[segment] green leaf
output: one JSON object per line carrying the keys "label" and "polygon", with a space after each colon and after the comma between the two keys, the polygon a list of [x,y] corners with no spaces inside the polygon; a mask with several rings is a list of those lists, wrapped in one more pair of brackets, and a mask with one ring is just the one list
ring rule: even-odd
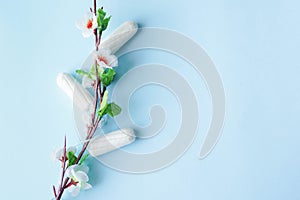
{"label": "green leaf", "polygon": [[109,103],[111,104],[106,104],[103,108],[98,111],[99,118],[100,117],[101,117],[105,115],[106,114],[111,115],[109,116],[113,117],[119,114],[120,114],[122,109],[118,105],[114,103]]}
{"label": "green leaf", "polygon": [[74,153],[75,152],[70,151],[67,153],[68,163],[68,167],[75,164],[77,159],[77,158]]}
{"label": "green leaf", "polygon": [[113,103],[108,104],[106,109],[106,113],[110,115],[112,117],[116,116],[116,115],[120,114],[122,109],[118,105],[113,102]]}
{"label": "green leaf", "polygon": [[106,111],[107,107],[107,103],[102,109],[99,109],[97,113],[100,118],[104,116],[107,112]]}
{"label": "green leaf", "polygon": [[100,106],[100,110],[104,110],[103,109],[107,104],[108,95],[108,91],[106,90],[103,95],[103,98]]}
{"label": "green leaf", "polygon": [[97,12],[97,18],[98,26],[102,26],[102,23],[106,15],[106,13],[103,9],[99,8]]}
{"label": "green leaf", "polygon": [[108,26],[109,22],[111,18],[111,16],[109,16],[109,17],[104,19],[102,25],[102,31],[106,30]]}
{"label": "green leaf", "polygon": [[93,64],[89,73],[91,74],[95,74],[95,66]]}
{"label": "green leaf", "polygon": [[83,155],[79,162],[79,165],[82,165],[84,162],[89,156],[89,154],[85,154],[84,157]]}
{"label": "green leaf", "polygon": [[107,110],[106,112],[107,106],[108,92],[107,89],[104,93],[100,107],[98,111],[98,116],[100,117],[104,116],[107,112]]}
{"label": "green leaf", "polygon": [[101,80],[101,82],[102,82],[104,86],[106,86],[110,85],[114,78],[115,72],[113,69],[109,69],[105,71],[101,74],[100,78]]}
{"label": "green leaf", "polygon": [[85,76],[85,75],[88,76],[89,74],[89,73],[83,70],[79,70],[81,69],[75,71],[78,75]]}
{"label": "green leaf", "polygon": [[104,115],[108,112],[106,111],[107,107],[108,91],[106,90],[103,95],[102,101],[99,109],[97,113],[99,117],[105,116]]}
{"label": "green leaf", "polygon": [[[87,76],[92,80],[96,80],[96,71],[94,65],[92,65],[91,69]],[[98,66],[97,65],[99,79],[101,79],[101,75],[103,74],[104,70],[102,67]]]}
{"label": "green leaf", "polygon": [[110,16],[106,18],[105,19],[106,13],[103,9],[99,8],[101,9],[98,9],[97,14],[98,30],[101,32],[105,30],[106,30],[107,27],[110,20],[111,16]]}

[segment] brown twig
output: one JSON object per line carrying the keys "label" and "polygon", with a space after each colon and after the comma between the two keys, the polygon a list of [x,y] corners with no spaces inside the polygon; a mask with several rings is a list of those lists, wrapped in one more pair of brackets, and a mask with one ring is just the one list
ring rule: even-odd
{"label": "brown twig", "polygon": [[63,182],[63,178],[65,174],[66,162],[67,155],[66,154],[66,136],[65,134],[64,143],[64,149],[62,161],[63,165],[62,166],[62,176],[59,189],[63,188],[62,187]]}
{"label": "brown twig", "polygon": [[98,68],[97,70],[98,66],[97,68],[97,62],[95,59],[95,63],[96,79],[96,84],[94,86],[94,107],[92,115],[92,125],[96,124],[95,123],[95,119],[96,113],[98,102],[98,95],[97,93],[99,85]]}
{"label": "brown twig", "polygon": [[[86,142],[84,143],[82,148],[79,154],[75,163],[76,164],[78,164],[83,155],[87,148],[90,142],[90,140],[94,135],[98,127],[100,120],[101,122],[101,117],[98,117],[96,121],[96,125],[95,123],[93,127],[92,127],[88,133],[87,137],[86,138]],[[64,182],[62,187],[59,191],[58,196],[57,194],[56,200],[60,200],[62,195],[64,191],[67,187],[70,179],[67,177]],[[101,100],[103,97],[103,95],[106,89],[106,87],[105,86],[100,96]]]}
{"label": "brown twig", "polygon": [[55,194],[56,199],[59,200],[60,200],[60,199],[65,188],[64,178],[66,170],[66,157],[67,159],[66,152],[66,134],[64,140],[64,145],[62,163],[62,171],[61,180],[59,186],[60,184],[59,189],[59,193],[57,196],[55,189],[55,187],[53,187]]}
{"label": "brown twig", "polygon": [[[84,143],[75,163],[75,165],[79,163],[89,144],[91,139],[94,135],[98,127],[100,121],[102,117],[97,117],[97,120],[95,120],[97,108],[98,106],[98,102],[99,98],[101,104],[103,96],[105,89],[106,91],[106,87],[103,87],[103,91],[101,91],[101,80],[99,80],[97,62],[97,60],[95,60],[95,64],[96,84],[94,85],[95,91],[94,111],[92,114],[92,124],[88,131],[85,143]],[[64,157],[62,161],[63,163],[63,167],[60,185],[58,193],[56,191],[55,187],[53,186],[54,195],[56,200],[61,200],[62,195],[65,189],[71,184],[70,179],[69,177],[64,178],[67,167],[66,166],[66,137],[65,135],[64,152]],[[95,40],[95,48],[97,52],[99,47],[101,40],[102,32],[100,32],[98,37],[98,33],[97,29],[94,30]],[[94,14],[97,15],[97,7],[96,0],[94,0]]]}
{"label": "brown twig", "polygon": [[51,187],[53,188],[53,192],[56,199],[57,195],[56,190],[54,185]]}
{"label": "brown twig", "polygon": [[[101,42],[98,42],[98,32],[96,28],[94,31],[95,39],[95,43],[96,51],[98,51],[99,44],[97,44]],[[94,13],[97,17],[97,4],[96,0],[94,0]]]}

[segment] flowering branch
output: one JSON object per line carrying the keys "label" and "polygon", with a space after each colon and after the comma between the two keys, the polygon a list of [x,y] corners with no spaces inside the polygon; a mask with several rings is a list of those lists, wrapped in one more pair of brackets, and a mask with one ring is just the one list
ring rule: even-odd
{"label": "flowering branch", "polygon": [[117,66],[117,58],[113,55],[111,55],[109,50],[99,49],[99,46],[101,41],[102,33],[107,27],[111,17],[106,17],[106,13],[103,11],[103,7],[97,10],[96,0],[94,0],[94,9],[87,13],[84,19],[77,23],[77,27],[81,30],[84,37],[90,37],[94,32],[95,40],[94,64],[89,72],[81,70],[75,70],[78,74],[83,76],[83,84],[86,82],[91,83],[87,86],[94,86],[94,100],[93,111],[91,115],[91,122],[87,126],[87,135],[78,156],[75,155],[76,151],[74,148],[67,148],[66,141],[66,136],[64,140],[64,147],[56,153],[56,157],[62,164],[62,173],[58,189],[53,185],[53,190],[54,196],[56,200],[61,200],[64,191],[68,188],[72,188],[73,194],[77,194],[82,189],[88,189],[92,186],[86,182],[89,180],[87,175],[88,169],[87,167],[82,165],[88,154],[85,154],[86,150],[98,127],[99,123],[103,117],[103,116],[107,114],[113,117],[121,112],[121,108],[115,103],[108,103],[107,99],[108,95],[107,87],[113,80],[115,73],[112,67]]}

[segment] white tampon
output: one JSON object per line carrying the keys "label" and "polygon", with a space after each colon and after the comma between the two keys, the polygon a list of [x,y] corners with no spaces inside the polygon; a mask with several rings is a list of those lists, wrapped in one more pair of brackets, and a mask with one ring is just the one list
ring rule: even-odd
{"label": "white tampon", "polygon": [[[119,129],[121,130],[114,131],[101,136],[95,136],[91,141],[88,147],[89,153],[93,156],[99,156],[127,145],[135,141],[135,135],[133,129]],[[70,75],[65,73],[60,73],[57,78],[57,83],[62,90],[69,96],[72,101],[72,98],[74,102],[79,108],[84,109],[83,114],[85,118],[88,112],[88,108],[93,104],[93,98],[89,92],[80,84],[79,84],[77,80]],[[76,90],[76,91],[73,95],[73,91]]]}
{"label": "white tampon", "polygon": [[95,157],[95,156],[99,156],[112,151],[129,144],[135,141],[135,137],[136,137],[133,130],[131,129],[119,129],[121,130],[114,131],[107,134],[101,136],[97,136],[92,139],[88,147],[88,150],[91,155]]}
{"label": "white tampon", "polygon": [[112,53],[114,53],[118,51],[126,42],[134,36],[138,29],[138,27],[136,23],[132,21],[128,21],[126,22],[125,22],[121,25],[110,35],[103,41],[100,45],[101,48],[110,49]]}
{"label": "white tampon", "polygon": [[[93,100],[92,95],[75,80],[72,76],[65,73],[62,73],[58,75],[57,79],[57,83],[60,88],[68,95],[75,104],[77,106],[82,110],[84,110],[89,109],[89,108],[92,104]],[[136,23],[132,21],[129,21],[125,22],[120,26],[109,36],[100,45],[101,48],[105,48],[109,49],[114,53],[118,50],[130,39],[134,36],[137,31],[138,28]],[[74,95],[74,90],[76,87],[76,93],[74,97],[73,93]]]}
{"label": "white tampon", "polygon": [[82,110],[88,110],[92,104],[93,102],[93,98],[91,94],[72,76],[66,73],[59,73],[57,77],[57,84],[70,98],[76,106]]}
{"label": "white tampon", "polygon": [[[91,155],[96,156],[109,152],[121,147],[129,144],[135,141],[135,135],[133,129],[123,129],[106,134],[103,136],[97,136],[91,140],[88,149]],[[93,97],[75,78],[70,75],[65,73],[60,73],[57,78],[57,83],[60,88],[67,94],[77,107],[79,107],[82,111],[86,111],[86,114],[90,108],[93,104]],[[100,47],[110,49],[114,53],[120,49],[124,44],[134,36],[138,29],[136,23],[129,21],[124,23],[119,27],[105,40],[100,44]]]}

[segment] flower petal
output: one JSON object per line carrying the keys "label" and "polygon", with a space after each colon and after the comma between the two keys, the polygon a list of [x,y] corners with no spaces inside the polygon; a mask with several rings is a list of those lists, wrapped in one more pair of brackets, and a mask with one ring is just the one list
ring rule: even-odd
{"label": "flower petal", "polygon": [[74,177],[77,181],[82,182],[86,182],[90,179],[89,178],[85,172],[81,171],[78,171],[74,173]]}
{"label": "flower petal", "polygon": [[87,174],[89,171],[89,167],[87,165],[83,164],[78,166],[78,171],[82,171]]}
{"label": "flower petal", "polygon": [[67,151],[67,152],[71,152],[76,153],[77,152],[77,148],[74,146],[72,146],[68,148]]}
{"label": "flower petal", "polygon": [[68,167],[65,173],[66,176],[70,178],[72,178],[72,176],[74,176],[75,171],[78,166],[77,163],[76,165],[72,165]]}
{"label": "flower petal", "polygon": [[91,12],[86,12],[84,16],[84,18],[87,22],[87,20],[93,18],[95,15]]}
{"label": "flower petal", "polygon": [[111,66],[106,64],[102,61],[100,61],[98,62],[101,67],[104,68],[113,68]]}
{"label": "flower petal", "polygon": [[83,190],[87,190],[92,188],[92,185],[88,183],[82,183],[81,186],[82,191]]}
{"label": "flower petal", "polygon": [[77,20],[75,24],[76,26],[79,30],[83,30],[85,28],[86,24],[85,20],[81,19],[79,20]]}
{"label": "flower petal", "polygon": [[93,21],[92,29],[94,29],[98,27],[97,17],[94,15],[93,16],[92,22]]}
{"label": "flower petal", "polygon": [[92,86],[93,81],[88,77],[87,76],[83,76],[82,81],[82,86],[86,88],[91,88]]}
{"label": "flower petal", "polygon": [[[108,49],[106,49],[102,48],[104,49],[100,49],[97,51],[93,52],[93,57],[97,60],[98,64],[102,66],[104,68],[110,68],[114,67],[118,65],[118,60],[116,56],[110,53],[112,52]],[[104,57],[105,63],[103,62],[104,61],[99,59]]]}
{"label": "flower petal", "polygon": [[93,34],[93,30],[92,30],[85,28],[83,31],[82,29],[82,33],[83,37],[87,38],[91,36]]}
{"label": "flower petal", "polygon": [[56,149],[55,152],[55,158],[58,160],[62,158],[64,151],[64,149],[62,148],[58,149]]}
{"label": "flower petal", "polygon": [[80,187],[76,186],[71,186],[68,190],[74,198],[76,196],[78,195],[80,191]]}
{"label": "flower petal", "polygon": [[[94,31],[94,29],[98,27],[97,18],[95,14],[91,12],[87,12],[82,19],[81,19],[76,22],[76,27],[81,30],[82,30],[82,33],[83,37],[87,37],[86,38],[92,35]],[[92,20],[92,27],[87,28],[87,22],[88,24],[89,20]]]}
{"label": "flower petal", "polygon": [[118,65],[118,60],[116,56],[114,55],[108,55],[110,56],[106,57],[107,59],[108,65],[112,67],[114,67]]}

